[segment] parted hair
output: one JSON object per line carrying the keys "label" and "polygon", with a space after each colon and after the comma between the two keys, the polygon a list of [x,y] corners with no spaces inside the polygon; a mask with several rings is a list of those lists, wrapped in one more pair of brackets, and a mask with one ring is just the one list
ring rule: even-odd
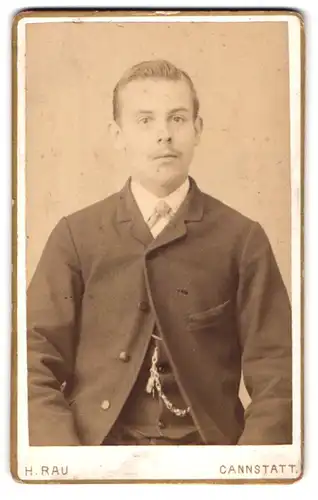
{"label": "parted hair", "polygon": [[159,60],[155,60],[143,61],[133,66],[126,71],[117,83],[113,91],[113,120],[118,121],[120,114],[119,95],[121,90],[129,83],[136,80],[147,79],[163,79],[175,81],[182,80],[188,84],[192,95],[193,101],[194,119],[198,116],[199,110],[199,102],[194,85],[188,73],[166,60],[157,59]]}

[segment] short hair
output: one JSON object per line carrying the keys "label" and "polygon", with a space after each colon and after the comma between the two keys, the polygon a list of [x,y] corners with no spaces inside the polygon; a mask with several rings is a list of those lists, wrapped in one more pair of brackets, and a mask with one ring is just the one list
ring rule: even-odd
{"label": "short hair", "polygon": [[199,110],[199,102],[193,82],[187,72],[178,68],[173,64],[166,60],[151,60],[147,61],[144,61],[133,66],[126,71],[117,83],[113,92],[113,119],[117,121],[120,113],[119,104],[119,96],[120,90],[124,88],[129,83],[132,81],[144,79],[162,79],[174,81],[183,80],[188,84],[192,95],[193,103],[193,114],[194,119],[198,116]]}

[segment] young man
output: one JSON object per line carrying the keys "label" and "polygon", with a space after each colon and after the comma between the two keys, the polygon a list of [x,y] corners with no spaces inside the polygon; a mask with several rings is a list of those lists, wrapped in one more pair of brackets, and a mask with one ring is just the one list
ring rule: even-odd
{"label": "young man", "polygon": [[[290,306],[286,291],[268,240],[260,225],[200,191],[188,170],[202,131],[198,99],[192,82],[187,74],[166,61],[146,61],[131,68],[118,83],[114,91],[112,135],[117,146],[125,151],[132,176],[122,190],[106,199],[61,220],[51,234],[29,288],[28,310],[29,427],[31,445],[172,444],[245,445],[285,444],[292,442],[291,339]],[[251,402],[245,413],[238,396],[242,369]]]}

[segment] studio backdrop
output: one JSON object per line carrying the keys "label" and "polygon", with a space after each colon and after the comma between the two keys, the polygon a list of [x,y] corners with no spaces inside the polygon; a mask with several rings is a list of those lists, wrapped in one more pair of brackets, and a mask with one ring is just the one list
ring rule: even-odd
{"label": "studio backdrop", "polygon": [[107,127],[112,117],[112,91],[118,80],[127,68],[143,60],[159,58],[168,60],[188,72],[194,83],[200,100],[200,112],[204,122],[204,131],[190,171],[201,189],[261,223],[269,237],[289,294],[291,289],[290,257],[291,251],[290,228],[289,83],[287,23],[168,23],[114,23],[67,23],[33,24],[27,26],[26,109],[26,172],[27,282],[31,279],[49,234],[60,218],[108,196],[122,187],[129,174],[122,157],[113,147]]}

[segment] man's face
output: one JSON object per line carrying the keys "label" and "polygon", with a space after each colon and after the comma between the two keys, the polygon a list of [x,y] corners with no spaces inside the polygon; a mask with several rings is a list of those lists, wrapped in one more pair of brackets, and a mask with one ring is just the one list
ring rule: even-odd
{"label": "man's face", "polygon": [[187,83],[182,80],[174,81],[162,79],[148,79],[131,81],[119,93],[119,123],[116,127],[116,136],[118,145],[125,150],[127,163],[130,168],[132,178],[150,191],[159,196],[165,196],[177,188],[187,177],[195,146],[199,143],[202,126],[200,117],[194,119],[192,94]]}

